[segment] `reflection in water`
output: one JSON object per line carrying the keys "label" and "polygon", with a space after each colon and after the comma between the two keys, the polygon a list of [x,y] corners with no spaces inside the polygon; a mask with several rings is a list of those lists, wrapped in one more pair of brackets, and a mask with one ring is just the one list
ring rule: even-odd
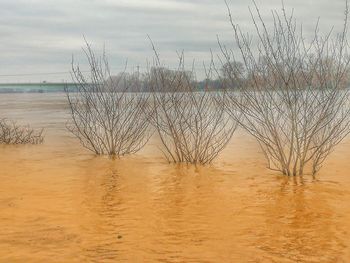
{"label": "reflection in water", "polygon": [[[120,195],[121,191],[118,181],[118,175],[116,171],[112,171],[101,175],[97,174],[86,174],[86,181],[83,185],[84,199],[79,205],[81,210],[79,213],[84,215],[84,221],[82,225],[82,233],[86,234],[83,240],[89,241],[81,244],[81,251],[79,254],[87,261],[96,262],[115,259],[119,256],[118,239],[119,234],[117,233],[120,228],[120,224],[118,219],[123,213],[123,199]],[[96,242],[90,242],[97,238]]]}
{"label": "reflection in water", "polygon": [[166,164],[156,147],[157,138],[153,138],[147,147],[137,155],[114,160],[103,157],[96,157],[85,151],[65,129],[66,111],[63,97],[59,94],[13,94],[0,98],[0,113],[24,122],[46,127],[46,142],[41,146],[0,146],[0,210],[0,262],[227,262],[347,262],[350,257],[349,249],[350,211],[350,180],[347,176],[350,166],[347,159],[349,147],[347,142],[340,146],[316,178],[307,176],[291,178],[283,177],[265,169],[264,160],[254,141],[241,132],[237,133],[229,146],[212,166],[200,167]]}
{"label": "reflection in water", "polygon": [[259,247],[266,255],[265,258],[273,262],[278,262],[281,258],[288,262],[342,262],[343,255],[343,251],[345,247],[344,241],[340,237],[339,228],[340,226],[335,217],[335,211],[333,211],[327,200],[333,198],[340,198],[342,193],[327,185],[317,182],[307,181],[303,178],[281,178],[281,188],[269,193],[271,198],[269,203],[264,207],[265,219],[262,228],[257,232]]}

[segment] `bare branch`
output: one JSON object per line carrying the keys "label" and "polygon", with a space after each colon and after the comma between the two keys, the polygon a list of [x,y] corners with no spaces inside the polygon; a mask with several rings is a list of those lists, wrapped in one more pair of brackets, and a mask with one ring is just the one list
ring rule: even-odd
{"label": "bare branch", "polygon": [[298,27],[292,12],[288,14],[283,6],[281,13],[272,11],[273,23],[271,28],[265,22],[257,5],[254,1],[254,10],[249,9],[256,34],[253,36],[243,33],[239,26],[234,24],[230,9],[228,8],[230,20],[234,34],[234,38],[243,61],[242,69],[238,71],[235,66],[239,63],[232,54],[237,53],[233,50],[228,50],[219,43],[222,54],[221,62],[224,70],[224,79],[227,90],[226,106],[232,117],[246,130],[257,139],[267,159],[269,168],[280,171],[284,174],[291,175],[303,174],[307,166],[313,174],[319,170],[324,161],[334,148],[349,132],[350,119],[348,79],[350,59],[347,40],[348,3],[346,1],[344,26],[340,34],[335,36],[333,29],[325,35],[320,35],[317,22],[315,29],[315,36],[308,42],[303,35],[302,26]]}
{"label": "bare branch", "polygon": [[159,56],[152,42],[152,47],[156,56],[154,65],[148,72],[148,84],[152,89],[154,113],[151,118],[151,122],[157,130],[164,148],[162,151],[169,162],[177,163],[181,162],[197,164],[206,164],[211,163],[229,142],[236,128],[236,122],[232,121],[227,114],[225,109],[224,98],[225,92],[211,91],[210,82],[211,76],[213,69],[213,62],[209,67],[205,69],[207,75],[204,90],[198,90],[195,79],[194,64],[190,70],[186,70],[184,60],[184,53],[180,52],[178,55],[179,62],[176,70],[172,70],[160,66],[160,60]]}
{"label": "bare branch", "polygon": [[68,129],[79,139],[83,146],[97,154],[104,154],[119,157],[126,154],[135,153],[141,149],[149,139],[151,135],[148,118],[150,107],[148,99],[149,95],[142,92],[142,85],[139,72],[135,72],[131,74],[126,73],[125,71],[116,76],[111,75],[107,57],[104,51],[101,57],[96,57],[90,45],[86,41],[86,46],[83,50],[90,66],[90,75],[87,76],[83,74],[78,64],[72,63],[72,77],[75,84],[75,89],[65,89],[70,108],[71,120],[68,125]]}
{"label": "bare branch", "polygon": [[31,128],[28,126],[22,126],[18,125],[14,122],[6,119],[0,119],[0,144],[40,144],[42,143],[44,139],[43,134],[43,130],[35,130]]}

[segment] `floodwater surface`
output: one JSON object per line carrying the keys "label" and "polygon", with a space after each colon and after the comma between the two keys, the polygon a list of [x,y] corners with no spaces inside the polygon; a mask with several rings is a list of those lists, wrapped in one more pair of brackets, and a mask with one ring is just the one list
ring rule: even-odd
{"label": "floodwater surface", "polygon": [[0,94],[0,116],[16,120],[20,123],[29,123],[33,126],[45,128],[45,141],[43,145],[13,146],[0,146],[0,263],[31,262],[275,262],[281,263],[302,262],[350,262],[350,140],[346,139],[337,147],[316,177],[309,176],[289,178],[266,169],[264,157],[255,141],[242,131],[237,131],[229,145],[212,165],[203,167],[197,166],[168,164],[157,147],[159,143],[155,136],[139,154],[113,160],[106,157],[97,157],[81,147],[79,142],[64,128],[69,117],[63,94]]}

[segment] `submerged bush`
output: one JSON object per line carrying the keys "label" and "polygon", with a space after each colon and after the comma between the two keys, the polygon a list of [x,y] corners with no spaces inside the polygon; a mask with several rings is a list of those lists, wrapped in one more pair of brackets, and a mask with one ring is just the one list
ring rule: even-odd
{"label": "submerged bush", "polygon": [[97,154],[104,154],[118,157],[127,154],[135,153],[143,147],[150,137],[149,125],[147,112],[149,108],[147,93],[135,92],[140,90],[140,84],[138,73],[131,74],[122,73],[115,77],[111,76],[107,58],[104,52],[101,57],[96,57],[88,43],[86,49],[84,49],[90,68],[90,74],[86,75],[80,69],[79,65],[72,64],[72,74],[75,85],[73,89],[65,89],[68,100],[71,116],[71,120],[68,125],[68,129],[79,139],[83,146]]}
{"label": "submerged bush", "polygon": [[156,128],[160,137],[163,146],[162,151],[169,162],[179,163],[180,162],[196,164],[207,164],[213,161],[224,148],[230,140],[236,128],[236,122],[232,121],[227,114],[225,108],[223,101],[224,93],[214,92],[210,92],[209,82],[210,68],[207,72],[207,77],[208,81],[203,90],[199,90],[195,80],[195,75],[194,70],[186,71],[184,64],[184,58],[183,54],[180,56],[177,70],[170,70],[161,66],[157,52],[154,50],[156,55],[155,64],[150,70],[148,76],[149,85],[153,90],[153,114],[151,118],[152,123]]}
{"label": "submerged bush", "polygon": [[6,119],[0,119],[0,144],[39,144],[43,142],[43,130],[35,130],[31,128],[28,126],[22,126],[18,125],[14,122]]}
{"label": "submerged bush", "polygon": [[[347,31],[348,25],[348,6],[346,5],[344,26],[341,31],[336,35],[331,32],[321,36],[317,25],[312,39],[307,40],[303,33],[302,27],[296,23],[293,14],[288,15],[283,7],[281,14],[273,11],[273,24],[271,29],[266,25],[256,4],[255,12],[251,11],[254,26],[256,30],[256,34],[252,36],[243,32],[239,26],[235,24],[230,12],[230,17],[238,52],[234,50],[228,50],[225,46],[221,45],[228,89],[226,105],[232,116],[239,122],[241,126],[257,139],[267,159],[269,168],[287,175],[302,175],[308,166],[313,175],[318,171],[327,157],[338,143],[349,133],[350,113],[348,80],[350,57],[348,53]],[[239,67],[234,66],[239,64],[238,57],[242,58],[244,64]]]}

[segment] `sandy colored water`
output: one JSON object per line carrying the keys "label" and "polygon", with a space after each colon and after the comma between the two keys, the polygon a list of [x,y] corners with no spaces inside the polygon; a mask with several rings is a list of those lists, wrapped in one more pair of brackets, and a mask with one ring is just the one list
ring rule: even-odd
{"label": "sandy colored water", "polygon": [[226,149],[212,165],[204,167],[181,166],[168,164],[163,158],[156,146],[158,142],[155,138],[138,154],[117,160],[94,156],[84,149],[65,129],[65,123],[68,117],[63,94],[0,94],[0,117],[4,116],[45,129],[46,139],[42,146],[0,146],[0,262],[212,262],[350,262],[350,140],[346,139],[330,157],[319,174],[314,179],[310,176],[288,178],[266,169],[264,159],[254,140],[241,131],[237,132]]}

